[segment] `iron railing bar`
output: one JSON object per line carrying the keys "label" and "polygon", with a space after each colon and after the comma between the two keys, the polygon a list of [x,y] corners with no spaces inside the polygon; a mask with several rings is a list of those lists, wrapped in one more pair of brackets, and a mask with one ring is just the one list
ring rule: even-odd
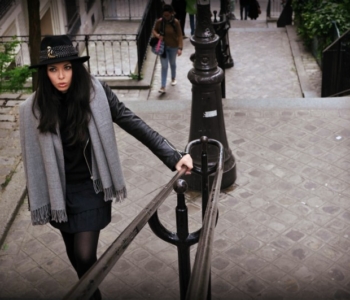
{"label": "iron railing bar", "polygon": [[[212,247],[217,217],[218,207],[217,207],[223,173],[223,164],[224,150],[221,142],[216,142],[220,147],[219,156],[216,174],[214,178],[212,189],[210,193],[209,200],[203,221],[203,225],[200,236],[192,274],[186,296],[186,300],[200,300],[207,299],[208,288],[209,278],[210,280],[211,262]],[[214,140],[209,139],[209,142]]]}
{"label": "iron railing bar", "polygon": [[98,260],[73,287],[66,295],[63,299],[65,300],[82,299],[80,300],[88,299],[94,292],[115,264],[122,255],[133,240],[171,192],[175,181],[185,174],[187,168],[183,167],[162,189],[134,219],[117,238]]}
{"label": "iron railing bar", "polygon": [[345,37],[346,35],[350,34],[350,29],[343,34],[337,39],[333,42],[327,47],[322,51],[325,52],[327,51],[337,43],[341,42]]}
{"label": "iron railing bar", "polygon": [[327,98],[336,97],[340,96],[345,93],[349,93],[350,95],[350,89],[348,89],[343,91],[342,91],[332,95],[326,96]]}

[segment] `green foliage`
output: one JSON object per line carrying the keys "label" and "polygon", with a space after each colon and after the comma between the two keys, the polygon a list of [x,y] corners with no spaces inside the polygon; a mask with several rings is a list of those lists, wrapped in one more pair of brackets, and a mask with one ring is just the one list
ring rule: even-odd
{"label": "green foliage", "polygon": [[[132,73],[128,76],[132,78],[130,79],[137,80],[139,79],[138,74],[134,73]],[[143,79],[143,75],[141,74],[140,78],[141,77],[140,79]]]}
{"label": "green foliage", "polygon": [[295,22],[298,28],[298,33],[303,39],[306,45],[311,46],[311,45],[315,37],[318,41],[317,56],[321,56],[323,50],[334,41],[333,31],[335,23],[339,30],[340,35],[350,29],[350,0],[293,0],[292,5],[295,15]]}
{"label": "green foliage", "polygon": [[29,70],[28,66],[23,66],[21,67],[15,66],[16,47],[21,43],[13,36],[12,41],[6,42],[0,44],[0,93],[9,92],[16,92],[25,89],[24,86],[27,80],[31,75],[31,70]]}

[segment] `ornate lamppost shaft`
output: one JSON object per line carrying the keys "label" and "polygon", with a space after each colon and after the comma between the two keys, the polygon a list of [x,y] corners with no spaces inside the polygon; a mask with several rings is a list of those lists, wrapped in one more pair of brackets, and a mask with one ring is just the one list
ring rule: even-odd
{"label": "ornate lamppost shaft", "polygon": [[[191,119],[189,141],[199,139],[202,135],[217,140],[223,144],[225,156],[224,163],[224,173],[221,187],[226,188],[233,184],[236,178],[236,167],[235,160],[228,145],[226,133],[222,105],[221,83],[224,77],[223,70],[218,67],[216,56],[216,48],[219,38],[215,33],[211,19],[210,0],[197,0],[197,22],[194,36],[191,37],[191,42],[195,48],[195,54],[194,67],[188,72],[188,78],[192,84],[192,100]],[[200,179],[198,175],[193,174],[187,181],[190,188],[200,190]],[[218,155],[216,147],[208,147],[208,161],[209,165],[216,162]],[[195,164],[200,164],[200,146],[191,152]]]}

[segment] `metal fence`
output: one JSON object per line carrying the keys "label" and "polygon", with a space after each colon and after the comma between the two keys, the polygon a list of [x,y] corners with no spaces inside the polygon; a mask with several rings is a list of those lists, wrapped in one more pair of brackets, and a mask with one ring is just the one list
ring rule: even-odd
{"label": "metal fence", "polygon": [[90,35],[76,35],[71,37],[73,43],[80,51],[81,55],[89,55],[90,59],[88,62],[88,69],[91,74],[98,77],[129,77],[133,75],[137,67],[138,58],[137,53],[137,34],[131,34],[126,35],[122,34],[110,34],[106,35],[92,34]]}
{"label": "metal fence", "polygon": [[156,19],[161,16],[161,0],[149,0],[144,13],[137,35],[137,39],[138,63],[138,75],[141,80],[141,73],[143,62],[146,56],[147,51],[150,47],[149,46],[149,42]]}
{"label": "metal fence", "polygon": [[334,97],[350,95],[350,30],[349,30],[329,46],[323,51],[322,66],[322,88],[321,97]]}
{"label": "metal fence", "polygon": [[148,1],[149,0],[103,0],[103,16],[105,20],[138,20],[142,19],[143,14]]}
{"label": "metal fence", "polygon": [[[137,44],[137,34],[116,34],[102,35],[92,34],[90,35],[75,35],[70,37],[74,45],[78,50],[81,55],[89,55],[90,59],[87,64],[90,73],[95,76],[100,77],[131,77],[135,73],[137,69],[141,70],[142,64],[138,69],[137,66],[139,59],[142,63],[144,58],[140,59],[138,57]],[[16,65],[30,65],[30,60],[28,46],[29,40],[29,36],[20,36],[16,39],[21,43],[19,43],[15,60]],[[0,45],[5,43],[11,41],[14,37],[4,36],[0,38]]]}
{"label": "metal fence", "polygon": [[29,36],[20,36],[16,37],[8,36],[0,36],[0,48],[5,47],[6,44],[13,41],[15,39],[19,42],[14,52],[16,53],[14,59],[15,66],[17,66],[30,65],[29,46],[28,48],[29,42]]}

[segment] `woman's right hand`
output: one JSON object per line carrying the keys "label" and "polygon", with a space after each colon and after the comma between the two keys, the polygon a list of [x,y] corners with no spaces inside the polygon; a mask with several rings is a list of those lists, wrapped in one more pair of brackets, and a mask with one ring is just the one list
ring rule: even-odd
{"label": "woman's right hand", "polygon": [[193,162],[192,157],[188,154],[186,154],[179,160],[175,167],[177,171],[180,171],[183,166],[187,167],[186,173],[184,174],[188,175],[191,174],[191,170],[193,167]]}

